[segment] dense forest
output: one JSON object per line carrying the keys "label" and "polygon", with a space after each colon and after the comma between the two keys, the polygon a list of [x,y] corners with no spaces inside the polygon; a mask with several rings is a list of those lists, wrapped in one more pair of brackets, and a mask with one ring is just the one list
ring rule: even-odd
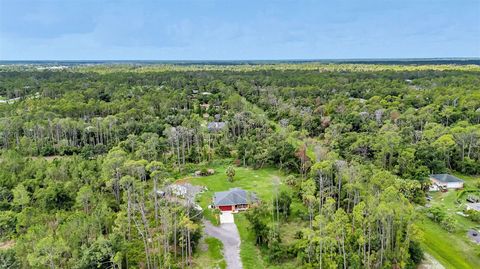
{"label": "dense forest", "polygon": [[[243,213],[266,268],[414,268],[423,258],[422,236],[416,222],[424,213],[430,181],[428,175],[436,173],[480,174],[480,67],[467,65],[409,65],[329,64],[308,63],[304,64],[240,65],[100,65],[57,68],[15,65],[0,67],[0,243],[0,268],[186,268],[199,266],[196,260],[203,231],[203,212],[194,206],[162,198],[157,192],[177,180],[215,165],[224,165],[229,168],[274,169],[282,172],[285,191],[273,194],[274,199]],[[455,223],[447,216],[440,220],[446,234]],[[299,224],[291,237],[280,227],[289,223]]]}

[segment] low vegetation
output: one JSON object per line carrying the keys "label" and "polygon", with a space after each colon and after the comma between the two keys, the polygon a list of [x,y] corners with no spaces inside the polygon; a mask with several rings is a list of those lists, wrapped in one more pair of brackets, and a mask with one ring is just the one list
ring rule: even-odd
{"label": "low vegetation", "polygon": [[226,269],[226,263],[223,256],[222,251],[223,245],[221,241],[215,238],[211,237],[206,237],[200,243],[200,249],[203,251],[198,251],[197,255],[196,255],[194,264],[196,268],[222,269]]}

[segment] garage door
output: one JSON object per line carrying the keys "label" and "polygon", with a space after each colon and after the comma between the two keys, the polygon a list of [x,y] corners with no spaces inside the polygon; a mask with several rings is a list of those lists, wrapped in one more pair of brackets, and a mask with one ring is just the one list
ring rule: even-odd
{"label": "garage door", "polygon": [[223,211],[231,211],[231,208],[233,207],[229,206],[219,206],[220,210]]}

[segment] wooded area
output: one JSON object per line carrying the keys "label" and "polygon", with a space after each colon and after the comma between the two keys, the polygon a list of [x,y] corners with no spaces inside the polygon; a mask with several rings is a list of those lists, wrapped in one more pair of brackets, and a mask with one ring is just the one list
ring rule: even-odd
{"label": "wooded area", "polygon": [[[0,100],[11,100],[0,103],[0,242],[12,242],[11,246],[0,249],[0,267],[13,268],[187,268],[195,265],[195,256],[202,233],[202,213],[191,204],[184,204],[159,197],[158,191],[179,179],[216,164],[257,169],[274,168],[283,172],[286,191],[277,191],[260,206],[248,211],[245,216],[255,236],[255,242],[268,266],[280,266],[284,263],[300,268],[414,268],[422,259],[421,236],[415,223],[421,213],[415,208],[425,204],[430,174],[447,172],[480,175],[480,66],[412,65],[324,64],[302,64],[186,66],[168,65],[110,65],[74,66],[60,70],[37,69],[33,66],[0,66]],[[295,234],[287,240],[281,226],[300,222]],[[292,202],[299,202],[294,213],[289,209]]]}

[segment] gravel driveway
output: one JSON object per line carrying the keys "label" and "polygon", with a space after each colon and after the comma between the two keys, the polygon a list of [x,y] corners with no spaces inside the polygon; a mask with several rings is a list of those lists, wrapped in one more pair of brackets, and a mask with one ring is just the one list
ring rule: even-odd
{"label": "gravel driveway", "polygon": [[228,269],[239,269],[243,268],[240,258],[240,238],[237,227],[235,223],[226,223],[219,226],[213,226],[209,221],[205,220],[203,222],[205,226],[205,233],[210,236],[214,237],[222,241],[224,247],[223,251],[224,257],[226,261]]}

